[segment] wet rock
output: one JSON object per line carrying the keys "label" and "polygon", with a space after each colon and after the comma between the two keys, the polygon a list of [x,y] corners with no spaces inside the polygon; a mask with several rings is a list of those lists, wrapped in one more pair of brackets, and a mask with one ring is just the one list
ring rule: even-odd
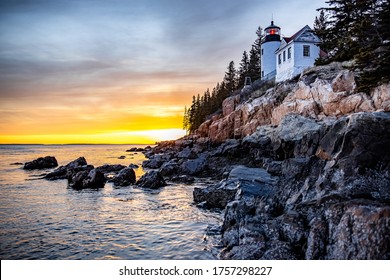
{"label": "wet rock", "polygon": [[157,189],[167,185],[163,177],[160,172],[153,170],[155,171],[150,171],[143,175],[136,183],[137,186],[143,188]]}
{"label": "wet rock", "polygon": [[180,172],[187,175],[196,175],[205,170],[207,163],[206,156],[200,155],[197,159],[187,160],[182,163],[180,167]]}
{"label": "wet rock", "polygon": [[221,256],[222,259],[233,260],[259,260],[264,253],[265,242],[260,242],[262,243],[257,243],[242,245],[236,246],[229,250],[222,251]]}
{"label": "wet rock", "polygon": [[87,162],[85,158],[84,157],[80,157],[75,160],[70,162],[66,165],[64,166],[69,169],[70,169],[82,166],[87,165]]}
{"label": "wet rock", "polygon": [[221,233],[221,226],[217,225],[208,225],[205,231],[206,235],[212,236],[213,235],[220,235]]}
{"label": "wet rock", "polygon": [[191,149],[188,147],[185,148],[176,155],[177,158],[188,159],[193,159],[197,158],[197,154]]}
{"label": "wet rock", "polygon": [[136,164],[130,164],[129,166],[130,168],[135,169],[139,168],[140,167]]}
{"label": "wet rock", "polygon": [[70,162],[64,166],[61,166],[49,173],[44,176],[44,179],[51,180],[67,179],[68,177],[68,173],[72,174],[75,172],[71,170],[73,170],[88,165],[86,160],[84,157],[80,157],[75,160]]}
{"label": "wet rock", "polygon": [[191,184],[195,181],[195,178],[187,175],[178,175],[180,176],[175,176],[171,178],[171,181],[176,183]]}
{"label": "wet rock", "polygon": [[127,157],[123,155],[124,156],[119,156],[118,159],[125,159]]}
{"label": "wet rock", "polygon": [[205,206],[208,208],[222,208],[222,209],[226,207],[227,203],[233,200],[238,189],[237,182],[231,181],[223,181],[218,184],[214,186],[210,187],[202,188],[195,187],[193,193],[194,202],[199,203],[206,202]]}
{"label": "wet rock", "polygon": [[127,186],[135,183],[136,181],[136,177],[135,173],[133,169],[129,167],[124,167],[126,168],[121,169],[118,174],[113,177],[110,181],[116,186]]}
{"label": "wet rock", "polygon": [[179,163],[178,165],[175,160],[164,163],[161,167],[159,171],[164,176],[168,176],[176,174],[179,170]]}
{"label": "wet rock", "polygon": [[[79,166],[72,168],[70,168],[66,169],[66,173],[65,178],[69,181],[67,182],[71,183],[74,176],[78,173],[83,171],[88,173],[95,168],[91,165],[81,165],[83,166]],[[53,180],[52,178],[51,180]]]}
{"label": "wet rock", "polygon": [[47,156],[45,157],[40,157],[32,161],[28,162],[25,163],[23,169],[29,170],[40,169],[52,168],[58,166],[58,164],[56,158],[52,156]]}
{"label": "wet rock", "polygon": [[104,174],[100,172],[95,169],[93,169],[89,171],[80,171],[73,175],[69,182],[69,186],[75,189],[98,188],[103,188],[105,184],[106,180]]}
{"label": "wet rock", "polygon": [[153,154],[149,159],[144,161],[142,164],[143,167],[146,168],[152,169],[156,169],[160,168],[163,164],[171,159],[171,156],[168,154]]}
{"label": "wet rock", "polygon": [[144,148],[134,147],[127,150],[125,151],[128,152],[144,152],[151,149],[151,148],[152,147],[148,146]]}
{"label": "wet rock", "polygon": [[118,172],[127,167],[125,166],[120,164],[108,165],[110,164],[106,164],[98,167],[96,167],[96,170],[104,174],[114,172]]}
{"label": "wet rock", "polygon": [[234,199],[237,195],[241,197],[249,195],[261,197],[269,197],[274,195],[275,191],[272,185],[274,184],[274,180],[264,169],[256,168],[248,168],[244,166],[238,166],[233,168],[229,174],[228,179],[223,180],[216,185],[204,188],[194,188],[193,195],[195,203],[205,202],[208,208],[225,208],[228,203]]}
{"label": "wet rock", "polygon": [[12,163],[9,165],[23,165],[25,164],[18,162],[14,162],[16,163]]}

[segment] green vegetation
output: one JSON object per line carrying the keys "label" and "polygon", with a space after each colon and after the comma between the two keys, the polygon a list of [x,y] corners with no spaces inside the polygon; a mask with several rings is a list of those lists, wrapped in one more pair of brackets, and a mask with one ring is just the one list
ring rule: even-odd
{"label": "green vegetation", "polygon": [[330,7],[317,9],[321,12],[314,22],[314,30],[322,41],[320,46],[322,50],[328,53],[328,57],[319,59],[317,65],[326,64],[335,61],[341,61],[354,60],[354,69],[362,73],[357,81],[359,90],[367,92],[372,88],[380,84],[390,81],[390,58],[389,54],[390,46],[390,19],[389,0],[330,0],[326,2]]}

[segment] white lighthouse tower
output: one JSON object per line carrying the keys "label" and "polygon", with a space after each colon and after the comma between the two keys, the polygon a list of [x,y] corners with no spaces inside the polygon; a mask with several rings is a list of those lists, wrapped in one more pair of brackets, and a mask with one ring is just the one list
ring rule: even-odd
{"label": "white lighthouse tower", "polygon": [[275,51],[280,47],[281,38],[280,27],[276,26],[272,20],[271,25],[264,29],[265,35],[261,47],[261,80],[268,80],[274,78],[276,75],[276,70]]}

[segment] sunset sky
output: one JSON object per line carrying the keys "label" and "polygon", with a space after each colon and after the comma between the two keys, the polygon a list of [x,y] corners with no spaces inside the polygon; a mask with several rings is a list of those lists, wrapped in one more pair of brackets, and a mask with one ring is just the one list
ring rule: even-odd
{"label": "sunset sky", "polygon": [[222,80],[229,61],[234,60],[238,67],[244,49],[248,51],[256,36],[255,32],[258,26],[267,27],[270,23],[272,15],[276,24],[281,27],[283,35],[290,36],[305,25],[312,26],[318,8],[325,6],[324,1],[314,0],[287,1],[281,0],[119,0],[1,0],[0,5],[0,143],[152,143],[159,140],[179,137],[184,134],[181,129],[184,106],[190,104],[192,95],[201,94]]}

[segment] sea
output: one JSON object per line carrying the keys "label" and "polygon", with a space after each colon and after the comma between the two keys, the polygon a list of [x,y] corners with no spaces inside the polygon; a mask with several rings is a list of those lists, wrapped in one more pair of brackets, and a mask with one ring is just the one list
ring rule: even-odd
{"label": "sea", "polygon": [[36,177],[51,170],[23,170],[22,166],[14,163],[24,163],[42,156],[55,156],[59,165],[63,165],[83,155],[88,163],[96,167],[105,164],[119,164],[128,165],[132,163],[140,166],[136,171],[137,179],[145,173],[141,166],[145,157],[141,152],[125,152],[132,147],[145,147],[141,145],[0,145],[0,256],[2,260],[27,260],[34,259],[45,260],[49,259],[72,260],[86,259],[91,260],[105,259],[138,260],[189,260],[216,259],[218,250],[217,241],[205,235],[207,227],[221,223],[222,212],[204,210],[194,205],[192,194],[195,186],[204,186],[210,182],[197,181],[192,185],[170,184],[158,190],[139,189],[133,186],[117,187],[108,182],[103,189],[94,189],[76,190],[69,188],[66,180],[48,181]]}

